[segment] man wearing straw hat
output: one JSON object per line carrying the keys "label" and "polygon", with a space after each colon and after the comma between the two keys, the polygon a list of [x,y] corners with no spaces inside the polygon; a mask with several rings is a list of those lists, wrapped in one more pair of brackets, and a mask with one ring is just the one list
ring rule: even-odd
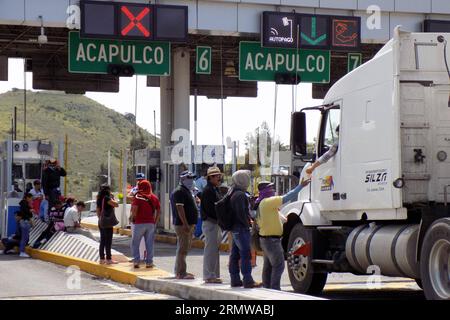
{"label": "man wearing straw hat", "polygon": [[219,168],[214,166],[207,169],[207,184],[204,188],[202,193],[201,210],[201,214],[203,222],[202,229],[203,233],[205,236],[205,243],[203,261],[203,278],[206,283],[222,283],[220,276],[219,247],[221,240],[221,233],[217,222],[217,218],[215,208],[215,203],[221,199],[218,188],[221,183],[222,178],[222,174]]}

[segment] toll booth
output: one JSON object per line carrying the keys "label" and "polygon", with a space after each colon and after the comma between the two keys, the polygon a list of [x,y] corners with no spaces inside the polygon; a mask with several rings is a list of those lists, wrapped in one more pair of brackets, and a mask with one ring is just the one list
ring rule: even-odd
{"label": "toll booth", "polygon": [[173,146],[169,146],[164,149],[161,174],[161,188],[160,192],[161,208],[161,212],[160,227],[169,232],[174,230],[173,219],[172,217],[173,213],[170,204],[170,195],[175,188],[179,183],[179,174],[185,170],[189,170],[198,175],[200,171],[201,166],[206,164],[208,166],[216,165],[223,170],[223,166],[225,163],[225,146],[221,145],[201,145],[195,146],[191,145],[190,163],[183,163],[178,161],[174,161],[172,154]]}
{"label": "toll booth", "polygon": [[30,141],[9,141],[1,143],[0,152],[0,232],[2,237],[9,236],[15,232],[16,224],[14,215],[19,209],[19,203],[23,196],[28,184],[32,184],[34,180],[42,178],[42,170],[44,161],[50,159],[53,155],[53,147],[51,143],[38,140]]}

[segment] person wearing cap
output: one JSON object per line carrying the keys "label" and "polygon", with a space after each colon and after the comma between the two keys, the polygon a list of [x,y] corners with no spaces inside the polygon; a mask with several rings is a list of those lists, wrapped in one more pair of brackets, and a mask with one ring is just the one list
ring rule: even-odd
{"label": "person wearing cap", "polygon": [[[250,172],[247,170],[237,170],[232,176],[232,183],[230,203],[233,216],[232,237],[232,245],[229,260],[229,270],[231,281],[231,287],[257,288],[262,286],[260,282],[255,282],[251,274],[252,269],[251,260],[251,245],[250,222],[251,219],[250,212],[249,200],[246,192],[250,184]],[[241,281],[240,272],[242,273],[243,279]]]}
{"label": "person wearing cap", "polygon": [[33,188],[29,192],[32,196],[32,205],[34,212],[34,214],[39,214],[40,210],[40,205],[44,198],[44,195],[41,188],[41,184],[40,180],[34,180],[33,184]]}
{"label": "person wearing cap", "polygon": [[136,180],[136,186],[131,189],[127,196],[128,199],[132,200],[138,191],[138,187],[140,182],[144,180],[145,180],[145,174],[141,173],[137,173],[135,178]]}
{"label": "person wearing cap", "polygon": [[177,279],[194,279],[194,275],[187,272],[186,258],[191,246],[191,243],[194,230],[198,217],[198,211],[196,201],[192,192],[194,188],[194,180],[195,176],[190,171],[186,170],[180,174],[180,182],[171,195],[172,208],[174,209],[173,215],[176,235],[177,235],[177,245],[175,266],[174,271]]}
{"label": "person wearing cap", "polygon": [[207,183],[202,192],[201,209],[201,216],[203,221],[202,230],[205,237],[205,241],[203,261],[203,278],[206,283],[221,283],[220,274],[219,248],[221,241],[221,232],[217,222],[217,218],[215,208],[215,203],[221,199],[218,188],[221,184],[222,174],[219,168],[214,166],[207,169]]}
{"label": "person wearing cap", "polygon": [[339,128],[340,126],[338,125],[335,130],[336,131],[337,139],[328,151],[324,153],[321,157],[305,170],[306,174],[311,175],[315,169],[321,165],[322,164],[327,162],[333,157],[334,157],[338,150],[339,140]]}
{"label": "person wearing cap", "polygon": [[44,194],[48,195],[49,207],[54,206],[55,202],[61,195],[60,186],[60,182],[61,178],[67,175],[65,169],[60,166],[57,160],[52,160],[47,162],[45,169],[43,170],[42,181],[42,185]]}
{"label": "person wearing cap", "polygon": [[283,205],[298,198],[298,194],[304,186],[308,184],[310,180],[304,180],[295,188],[283,196],[276,196],[273,182],[263,181],[258,184],[259,195],[255,202],[255,207],[257,211],[256,218],[256,222],[259,228],[260,243],[264,254],[264,260],[262,278],[264,287],[270,289],[281,290],[280,285],[281,277],[285,268],[284,251],[282,245],[283,226],[284,218],[279,213],[278,208]]}

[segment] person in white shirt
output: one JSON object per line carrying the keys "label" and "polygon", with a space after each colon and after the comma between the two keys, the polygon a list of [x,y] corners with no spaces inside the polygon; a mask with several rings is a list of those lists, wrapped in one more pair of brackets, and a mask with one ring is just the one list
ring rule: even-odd
{"label": "person in white shirt", "polygon": [[80,234],[85,236],[91,239],[96,240],[96,238],[92,235],[90,231],[82,228],[80,223],[81,217],[81,213],[86,207],[83,201],[79,201],[74,206],[67,208],[64,214],[64,223],[66,230],[66,232],[74,234]]}

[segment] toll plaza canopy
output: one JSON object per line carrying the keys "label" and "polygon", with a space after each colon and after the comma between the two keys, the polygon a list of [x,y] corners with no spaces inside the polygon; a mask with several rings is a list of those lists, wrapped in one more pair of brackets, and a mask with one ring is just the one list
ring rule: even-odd
{"label": "toll plaza canopy", "polygon": [[[191,93],[197,88],[197,94],[218,98],[220,91],[214,78],[220,67],[245,67],[245,61],[251,68],[237,77],[225,77],[223,86],[223,96],[256,96],[256,81],[266,81],[274,77],[270,72],[271,64],[278,64],[288,71],[298,69],[314,70],[312,77],[305,75],[299,81],[314,83],[314,96],[321,97],[329,86],[350,69],[349,64],[353,61],[357,65],[371,58],[381,45],[392,37],[393,28],[398,25],[409,31],[450,31],[450,2],[441,0],[218,0],[165,0],[149,7],[148,1],[140,0],[129,1],[130,6],[121,6],[117,1],[34,0],[0,1],[0,56],[30,58],[29,71],[33,70],[33,85],[35,89],[55,89],[69,92],[102,91],[118,91],[118,77],[130,71],[116,68],[107,70],[107,64],[114,64],[113,57],[122,55],[142,64],[134,67],[134,73],[149,75],[148,85],[159,86],[159,77],[171,74],[167,40],[173,49],[179,46],[188,46],[194,54],[200,45],[205,47],[203,60],[207,73],[197,69],[195,55],[191,53]],[[240,62],[240,41],[256,41],[267,47],[275,43],[278,48],[283,41],[288,48],[297,43],[295,25],[299,25],[298,40],[301,49],[331,50],[331,57],[313,51],[311,56],[305,54],[298,57],[279,54],[276,58],[269,53],[261,53],[253,51],[253,55]],[[83,23],[101,30],[105,42],[99,39],[95,42],[77,41],[78,36],[85,39],[93,34],[99,38],[92,29],[82,28],[80,35],[68,31],[78,31]],[[111,42],[113,40],[150,40],[161,42],[150,46]],[[350,58],[343,45],[339,47],[336,42],[355,43],[353,54],[358,53]],[[95,6],[102,14],[102,19],[95,19],[95,15],[81,14],[94,11]],[[174,19],[164,18],[168,11],[175,11],[179,8]],[[69,56],[70,48],[77,44],[81,46],[74,53],[74,57]],[[38,37],[42,34],[41,25],[45,28],[46,39]],[[291,35],[285,36],[283,29],[290,31]],[[0,63],[0,69],[5,69],[4,63]],[[88,67],[83,62],[88,62],[92,65]],[[116,9],[109,4],[117,4]]]}

